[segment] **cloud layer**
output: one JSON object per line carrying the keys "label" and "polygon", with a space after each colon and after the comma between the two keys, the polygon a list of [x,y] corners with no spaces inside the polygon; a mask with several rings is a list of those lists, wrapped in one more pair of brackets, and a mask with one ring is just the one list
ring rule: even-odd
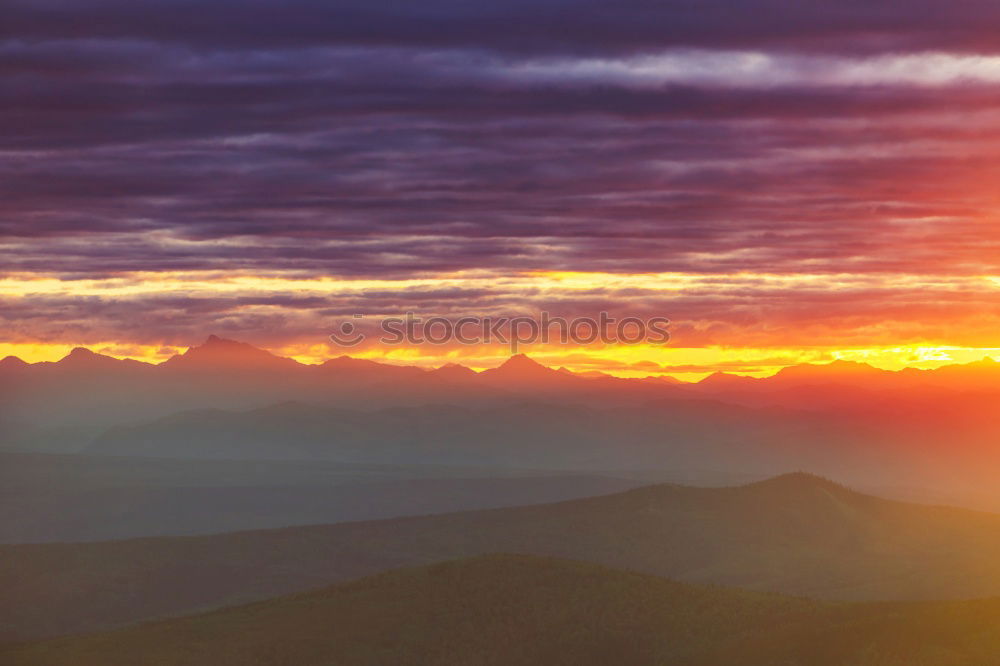
{"label": "cloud layer", "polygon": [[[349,310],[426,309],[464,314],[484,308],[584,310],[611,302],[671,316],[692,345],[760,337],[760,344],[810,344],[820,337],[884,343],[891,331],[901,340],[980,345],[982,322],[995,320],[996,283],[982,277],[1000,275],[1000,163],[1000,52],[995,37],[1000,8],[992,2],[694,2],[598,1],[373,3],[369,2],[47,2],[9,3],[0,29],[0,268],[17,287],[1,290],[5,327],[17,339],[181,341],[219,324],[251,337],[266,324],[270,343],[322,334],[318,321]],[[588,296],[536,286],[482,290],[448,277],[471,270],[495,280],[556,271],[632,276],[633,283]],[[407,280],[417,278],[448,283],[430,297],[401,285],[350,297],[342,290],[301,293],[309,279]],[[171,288],[114,296],[110,287],[87,294],[80,280],[144,280],[155,287],[166,274],[202,272],[190,296]],[[286,278],[288,290],[206,293],[206,273]],[[698,289],[651,289],[646,274],[694,275]],[[39,294],[34,279],[62,279],[62,289]],[[778,285],[733,274],[787,278]],[[822,275],[839,276],[823,287],[806,287]]]}

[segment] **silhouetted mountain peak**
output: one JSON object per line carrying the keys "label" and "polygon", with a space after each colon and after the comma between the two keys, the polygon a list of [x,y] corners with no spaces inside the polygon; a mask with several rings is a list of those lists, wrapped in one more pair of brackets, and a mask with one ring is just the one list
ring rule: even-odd
{"label": "silhouetted mountain peak", "polygon": [[754,384],[760,381],[756,378],[717,371],[700,380],[697,384],[703,386],[723,387],[732,386],[742,386]]}
{"label": "silhouetted mountain peak", "polygon": [[210,335],[202,345],[192,347],[183,353],[175,356],[163,364],[167,366],[178,367],[210,367],[225,366],[266,367],[285,368],[298,364],[294,360],[280,357],[246,343]]}
{"label": "silhouetted mountain peak", "polygon": [[0,360],[0,369],[11,369],[27,367],[29,364],[15,355],[10,355]]}
{"label": "silhouetted mountain peak", "polygon": [[83,347],[77,347],[71,350],[72,351],[56,363],[62,367],[85,368],[98,368],[121,365],[122,361],[109,356],[102,355]]}
{"label": "silhouetted mountain peak", "polygon": [[532,359],[525,354],[519,353],[512,356],[499,367],[508,368],[544,368],[546,367]]}
{"label": "silhouetted mountain peak", "polygon": [[375,361],[367,359],[356,358],[345,355],[342,355],[328,360],[322,363],[320,367],[329,368],[372,368],[379,367],[383,365]]}
{"label": "silhouetted mountain peak", "polygon": [[512,356],[499,366],[482,371],[479,375],[486,381],[508,388],[520,390],[532,390],[540,388],[564,388],[586,380],[574,374],[560,371],[543,365],[523,354],[517,354]]}
{"label": "silhouetted mountain peak", "polygon": [[230,339],[222,338],[213,334],[208,336],[205,342],[198,348],[203,349],[215,350],[230,349],[253,349],[258,351],[262,351],[248,344]]}
{"label": "silhouetted mountain peak", "polygon": [[506,374],[516,374],[520,375],[531,374],[547,374],[557,372],[549,368],[523,354],[517,354],[512,356],[495,370],[501,371]]}
{"label": "silhouetted mountain peak", "polygon": [[775,378],[785,379],[794,378],[833,378],[849,376],[863,376],[880,375],[886,372],[865,363],[839,359],[830,363],[824,364],[807,364],[785,367],[776,374]]}
{"label": "silhouetted mountain peak", "polygon": [[461,379],[473,377],[477,375],[475,371],[463,365],[455,363],[448,363],[432,371],[435,376],[451,379]]}

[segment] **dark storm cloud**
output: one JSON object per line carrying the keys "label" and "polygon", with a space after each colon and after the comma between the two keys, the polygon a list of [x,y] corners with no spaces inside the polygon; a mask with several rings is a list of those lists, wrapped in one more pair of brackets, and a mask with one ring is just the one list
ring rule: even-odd
{"label": "dark storm cloud", "polygon": [[[645,1],[391,2],[78,2],[44,0],[4,4],[0,32],[0,273],[54,274],[74,279],[149,271],[237,271],[298,277],[402,278],[479,269],[497,277],[528,271],[682,272],[702,275],[748,273],[992,275],[1000,272],[1000,240],[984,231],[998,205],[1000,114],[997,61],[962,56],[1000,54],[995,37],[1000,6],[992,2]],[[179,340],[212,319],[230,330],[255,325],[302,332],[332,314],[392,307],[454,312],[554,305],[574,314],[626,298],[633,308],[654,314],[667,305],[639,290],[575,294],[448,289],[315,297],[239,295],[181,301],[149,294],[125,299],[94,298],[5,303],[7,329],[48,333],[84,326],[111,333],[114,322]],[[765,305],[784,323],[855,315],[827,292],[733,287],[723,281],[718,290],[671,297],[671,304],[702,323],[692,336],[719,341],[742,326],[758,326]],[[893,301],[911,312],[945,307],[926,294]],[[955,297],[948,302],[969,310],[981,305]]]}
{"label": "dark storm cloud", "polygon": [[[854,270],[988,273],[991,261],[975,223],[977,204],[965,192],[979,182],[983,197],[998,168],[989,156],[964,153],[984,137],[960,129],[935,137],[942,145],[910,151],[907,131],[895,126],[863,133],[829,126],[824,132],[771,120],[753,127],[734,122],[616,121],[586,117],[574,120],[423,124],[415,119],[360,122],[335,130],[292,137],[281,133],[247,141],[186,140],[58,151],[51,155],[29,155],[0,169],[0,227],[14,248],[6,269],[82,274],[140,270],[299,270],[314,274],[401,276],[411,272],[442,272],[469,268],[636,271],[841,271],[848,260]],[[841,150],[818,158],[811,151],[826,149],[817,132]],[[862,153],[880,143],[887,145],[871,156]]]}
{"label": "dark storm cloud", "polygon": [[678,46],[713,48],[762,48],[900,50],[907,49],[996,50],[995,28],[1000,20],[1000,6],[988,0],[968,0],[945,3],[934,0],[845,1],[834,3],[818,0],[512,0],[501,2],[471,2],[467,0],[426,0],[422,2],[372,2],[368,0],[222,0],[98,1],[82,3],[71,0],[18,0],[6,3],[0,38],[34,40],[42,39],[123,38],[179,43],[203,49],[234,48],[277,48],[338,44],[432,48],[473,47],[520,53],[557,52],[585,53],[630,52]]}

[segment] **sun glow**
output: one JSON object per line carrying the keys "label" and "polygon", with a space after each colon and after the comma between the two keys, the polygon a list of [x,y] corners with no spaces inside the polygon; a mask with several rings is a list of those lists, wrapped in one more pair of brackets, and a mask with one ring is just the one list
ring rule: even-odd
{"label": "sun glow", "polygon": [[[96,313],[102,303],[139,304],[164,302],[197,303],[203,298],[231,302],[219,315],[222,326],[207,322],[195,333],[161,337],[154,332],[116,341],[117,319],[75,328],[73,337],[66,335],[67,327],[42,335],[18,331],[0,345],[0,355],[14,355],[30,362],[57,360],[80,345],[106,355],[157,363],[214,333],[244,340],[304,363],[317,363],[343,354],[387,362],[431,367],[459,362],[477,370],[494,366],[511,354],[505,346],[383,346],[368,344],[355,348],[338,348],[325,340],[332,327],[354,307],[365,307],[366,322],[381,316],[398,316],[411,307],[422,316],[485,314],[505,316],[535,315],[545,308],[562,316],[572,312],[593,316],[595,308],[618,306],[618,317],[633,310],[672,318],[671,343],[628,345],[529,345],[523,350],[549,366],[629,377],[665,374],[691,381],[717,371],[764,377],[790,365],[851,359],[889,370],[965,363],[1000,354],[993,343],[996,320],[982,305],[997,302],[1000,276],[733,273],[729,274],[694,273],[520,272],[494,273],[484,269],[401,279],[344,278],[303,276],[291,272],[264,274],[204,271],[128,273],[106,278],[73,280],[11,272],[0,278],[0,303],[77,303]],[[785,298],[795,292],[836,307],[843,300],[856,301],[859,295],[887,305],[862,316],[853,308],[832,316],[821,306],[800,307]],[[937,295],[928,315],[907,300],[906,294]],[[950,334],[943,336],[934,321],[943,307],[960,308],[948,314]],[[298,333],[285,340],[266,326],[295,324]],[[717,313],[736,310],[739,314],[727,321],[714,319]],[[264,323],[238,330],[231,324],[245,321]],[[314,298],[316,305],[297,306],[302,298]]]}

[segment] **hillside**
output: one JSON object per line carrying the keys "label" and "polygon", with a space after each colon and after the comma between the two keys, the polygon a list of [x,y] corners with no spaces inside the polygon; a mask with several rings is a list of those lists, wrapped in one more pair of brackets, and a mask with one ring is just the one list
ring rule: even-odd
{"label": "hillside", "polygon": [[941,666],[991,663],[1000,649],[1000,600],[895,604],[833,604],[720,588],[695,586],[579,562],[510,555],[493,555],[411,569],[399,570],[320,590],[189,617],[151,623],[108,633],[21,646],[0,655],[8,666],[220,666],[436,664],[572,665],[739,664],[745,666],[822,665]]}
{"label": "hillside", "polygon": [[149,536],[204,534],[375,519],[544,503],[617,492],[642,485],[643,481],[610,476],[454,467],[369,465],[345,465],[337,463],[169,459],[66,455],[0,454],[0,543],[28,543],[107,540]]}
{"label": "hillside", "polygon": [[144,619],[181,614],[299,591],[390,569],[492,552],[511,552],[580,559],[693,582],[712,583],[827,598],[860,600],[968,598],[1000,594],[1000,516],[964,510],[901,503],[863,495],[816,477],[797,473],[746,486],[714,489],[656,485],[607,496],[542,505],[366,522],[179,538],[153,538],[97,543],[0,546],[0,585],[5,592],[0,611],[4,640],[103,629]]}

